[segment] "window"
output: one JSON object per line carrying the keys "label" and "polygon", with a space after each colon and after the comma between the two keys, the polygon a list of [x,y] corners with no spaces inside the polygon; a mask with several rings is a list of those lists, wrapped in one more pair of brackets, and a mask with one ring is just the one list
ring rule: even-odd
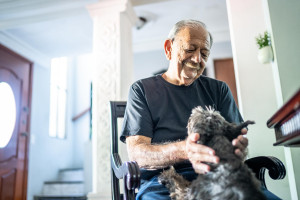
{"label": "window", "polygon": [[52,59],[51,64],[51,68],[50,91],[50,113],[49,132],[49,136],[64,139],[66,136],[66,111],[67,89],[67,79],[68,65],[68,61],[66,57],[62,57],[60,58],[56,58]]}
{"label": "window", "polygon": [[1,137],[0,144],[0,148],[2,148],[6,146],[9,142],[13,134],[14,129],[16,120],[16,104],[14,94],[12,89],[8,83],[4,82],[0,82],[0,92],[1,96],[0,101],[0,139]]}

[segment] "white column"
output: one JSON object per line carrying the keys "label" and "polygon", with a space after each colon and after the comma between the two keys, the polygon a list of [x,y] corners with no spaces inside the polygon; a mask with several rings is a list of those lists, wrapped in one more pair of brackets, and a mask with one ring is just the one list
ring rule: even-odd
{"label": "white column", "polygon": [[103,0],[95,4],[90,5],[87,7],[94,22],[93,51],[95,64],[94,68],[93,89],[93,135],[92,139],[93,151],[93,192],[88,195],[88,199],[111,199],[110,150],[110,129],[109,106],[109,101],[114,100],[126,100],[129,87],[132,83],[133,77],[132,73],[133,69],[132,34],[132,26],[136,21],[136,16],[132,8],[130,1],[126,0]]}
{"label": "white column", "polygon": [[[299,89],[300,83],[299,79],[300,69],[298,65],[300,61],[299,54],[299,50],[300,40],[297,39],[300,33],[300,23],[298,19],[300,15],[298,11],[300,8],[300,1],[295,1],[283,2],[279,0],[264,0],[263,2],[267,26],[271,35],[273,54],[274,52],[274,62],[272,62],[273,74],[275,82],[275,87],[278,109]],[[285,147],[284,150],[286,162],[286,167],[289,183],[289,187],[291,195],[291,200],[296,200],[300,199],[300,172],[298,169],[300,165],[299,157],[300,149],[296,148]],[[282,16],[278,14],[284,9],[286,14]]]}
{"label": "white column", "polygon": [[[286,167],[285,153],[282,147],[274,147],[273,144],[276,141],[274,131],[275,130],[267,128],[266,124],[267,120],[271,117],[278,108],[277,105],[275,87],[275,81],[273,77],[272,66],[271,64],[259,64],[257,56],[258,48],[256,44],[255,38],[258,34],[262,34],[267,28],[265,20],[263,5],[261,0],[242,1],[238,0],[227,0],[228,15],[234,62],[236,78],[239,82],[239,98],[242,102],[243,116],[245,120],[255,120],[256,124],[253,126],[249,126],[249,130],[247,136],[249,140],[249,157],[262,156],[262,155],[271,156],[275,156],[285,163]],[[279,180],[270,180],[269,175],[266,174],[266,183],[269,190],[283,199],[290,199],[291,195],[289,191],[289,183],[287,179]]]}

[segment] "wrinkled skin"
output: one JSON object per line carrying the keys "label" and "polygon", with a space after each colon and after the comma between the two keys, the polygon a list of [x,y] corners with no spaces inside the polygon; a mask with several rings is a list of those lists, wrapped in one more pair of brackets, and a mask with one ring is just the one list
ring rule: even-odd
{"label": "wrinkled skin", "polygon": [[[151,138],[140,135],[130,136],[126,138],[127,147],[130,160],[136,160],[140,167],[148,169],[155,169],[164,168],[179,162],[190,160],[196,172],[201,173],[207,172],[210,170],[210,166],[204,163],[218,163],[219,159],[215,154],[213,149],[202,144],[196,144],[200,136],[198,133],[191,133],[185,141],[175,142],[164,144],[151,144]],[[167,39],[164,44],[164,47],[166,58],[170,61],[168,71],[161,76],[170,83],[176,85],[183,85],[187,86],[193,83],[204,71],[210,52],[210,39],[209,34],[205,28],[201,27],[197,27],[193,28],[185,27],[178,32],[173,40]],[[248,144],[248,139],[242,136],[247,133],[247,129],[243,129],[238,137],[231,142],[235,148],[236,146],[235,153],[242,158],[245,156],[245,150]]]}
{"label": "wrinkled skin", "polygon": [[178,32],[174,40],[173,41],[169,40],[165,40],[165,50],[166,56],[170,61],[169,69],[163,76],[166,80],[176,85],[183,85],[187,86],[194,82],[203,72],[205,68],[208,57],[210,53],[210,40],[208,32],[203,28],[185,28]]}

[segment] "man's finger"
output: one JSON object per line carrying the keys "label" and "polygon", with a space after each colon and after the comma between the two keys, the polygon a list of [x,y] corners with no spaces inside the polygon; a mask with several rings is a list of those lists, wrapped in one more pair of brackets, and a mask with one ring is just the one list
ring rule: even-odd
{"label": "man's finger", "polygon": [[243,151],[248,145],[248,139],[244,137],[241,135],[240,136],[232,141],[232,145],[238,148]]}
{"label": "man's finger", "polygon": [[242,159],[244,159],[245,155],[241,150],[237,149],[236,148],[235,153],[236,155]]}
{"label": "man's finger", "polygon": [[235,139],[235,141],[234,139],[232,143],[235,148],[236,146],[236,148],[241,150],[242,152],[246,147],[245,146],[241,144],[241,142],[237,139]]}
{"label": "man's finger", "polygon": [[202,154],[194,153],[190,153],[188,156],[190,161],[193,163],[204,162],[213,163],[217,163],[215,164],[219,163],[219,157],[210,155],[211,154]]}
{"label": "man's finger", "polygon": [[211,148],[204,145],[199,144],[195,143],[186,144],[188,145],[187,149],[188,147],[189,152],[196,153],[204,154],[215,155],[215,151]]}
{"label": "man's finger", "polygon": [[206,164],[199,162],[201,163],[195,163],[194,162],[193,167],[196,173],[201,174],[203,174],[210,171],[210,166]]}
{"label": "man's finger", "polygon": [[188,142],[194,142],[194,143],[198,141],[200,139],[200,135],[197,133],[193,133],[189,135],[188,138]]}
{"label": "man's finger", "polygon": [[249,131],[245,128],[244,127],[241,131],[242,136],[243,135],[247,134],[247,131]]}
{"label": "man's finger", "polygon": [[241,144],[245,146],[246,148],[248,145],[248,138],[244,137],[245,136],[240,135],[238,138]]}

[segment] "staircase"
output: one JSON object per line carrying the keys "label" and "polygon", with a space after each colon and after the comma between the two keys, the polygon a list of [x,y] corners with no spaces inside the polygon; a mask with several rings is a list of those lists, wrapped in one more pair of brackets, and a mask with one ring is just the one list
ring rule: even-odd
{"label": "staircase", "polygon": [[63,169],[59,171],[59,173],[58,177],[56,181],[50,181],[44,182],[43,188],[42,190],[42,194],[38,196],[35,196],[35,200],[68,200],[66,199],[86,200],[87,198],[85,193],[84,182],[84,174],[83,169],[79,168],[80,169]]}

